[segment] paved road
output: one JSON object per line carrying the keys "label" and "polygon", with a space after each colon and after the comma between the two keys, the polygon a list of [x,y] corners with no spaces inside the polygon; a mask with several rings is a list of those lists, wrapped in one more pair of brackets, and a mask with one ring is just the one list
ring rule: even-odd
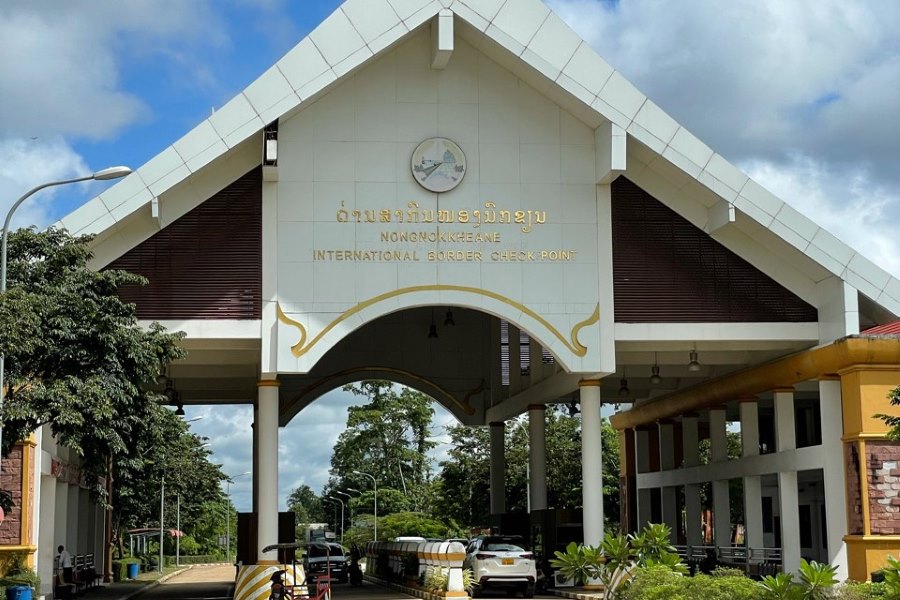
{"label": "paved road", "polygon": [[[232,565],[214,565],[212,566],[196,566],[180,574],[141,594],[136,600],[232,600],[235,571]],[[409,600],[414,597],[366,581],[361,587],[354,587],[347,584],[336,584],[333,588],[333,600]],[[492,596],[496,598],[505,598],[505,594],[499,593]],[[536,596],[536,599],[543,598],[557,598],[553,596]]]}

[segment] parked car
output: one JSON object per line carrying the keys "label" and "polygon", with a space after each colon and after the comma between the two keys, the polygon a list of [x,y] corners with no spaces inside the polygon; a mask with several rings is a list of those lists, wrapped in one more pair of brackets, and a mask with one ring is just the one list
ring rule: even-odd
{"label": "parked car", "polygon": [[307,545],[306,554],[304,558],[304,569],[308,580],[314,580],[325,575],[330,571],[331,579],[344,583],[348,582],[349,573],[348,569],[349,565],[342,546],[336,543],[314,542]]}
{"label": "parked car", "polygon": [[524,598],[533,598],[535,589],[535,583],[537,578],[535,556],[527,548],[527,544],[521,536],[492,535],[478,537],[469,542],[463,567],[471,569],[478,585],[473,592],[473,597],[487,590],[500,589],[510,592],[521,592]]}

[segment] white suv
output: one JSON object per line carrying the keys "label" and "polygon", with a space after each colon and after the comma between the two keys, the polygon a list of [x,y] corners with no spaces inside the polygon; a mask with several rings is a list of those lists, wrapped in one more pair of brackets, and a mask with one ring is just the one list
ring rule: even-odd
{"label": "white suv", "polygon": [[484,590],[495,589],[504,589],[508,592],[520,591],[524,598],[533,598],[536,576],[536,564],[534,554],[527,550],[526,541],[520,536],[497,535],[478,537],[471,541],[468,547],[464,566],[472,570],[477,586],[473,592],[473,596],[480,595]]}

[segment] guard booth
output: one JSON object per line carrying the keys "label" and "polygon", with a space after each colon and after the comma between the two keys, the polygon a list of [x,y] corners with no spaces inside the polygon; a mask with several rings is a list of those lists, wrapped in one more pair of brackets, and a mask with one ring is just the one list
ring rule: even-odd
{"label": "guard booth", "polygon": [[[237,514],[236,535],[236,564],[247,565],[256,564],[258,559],[257,532],[257,517],[255,512],[243,512]],[[271,542],[271,544],[288,544],[296,542],[296,515],[292,510],[278,513],[278,539]],[[295,549],[279,549],[277,559],[280,565],[288,565],[292,563],[295,557]]]}

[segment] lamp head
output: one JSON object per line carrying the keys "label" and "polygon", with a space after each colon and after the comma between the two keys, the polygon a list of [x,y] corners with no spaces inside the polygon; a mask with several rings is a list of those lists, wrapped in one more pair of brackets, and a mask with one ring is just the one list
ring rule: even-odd
{"label": "lamp head", "polygon": [[701,370],[701,367],[698,361],[698,355],[695,349],[690,352],[690,360],[688,366],[688,370],[691,372],[697,372]]}
{"label": "lamp head", "polygon": [[93,179],[98,180],[108,180],[120,178],[128,175],[133,172],[129,167],[123,166],[114,166],[95,172],[92,176]]}

